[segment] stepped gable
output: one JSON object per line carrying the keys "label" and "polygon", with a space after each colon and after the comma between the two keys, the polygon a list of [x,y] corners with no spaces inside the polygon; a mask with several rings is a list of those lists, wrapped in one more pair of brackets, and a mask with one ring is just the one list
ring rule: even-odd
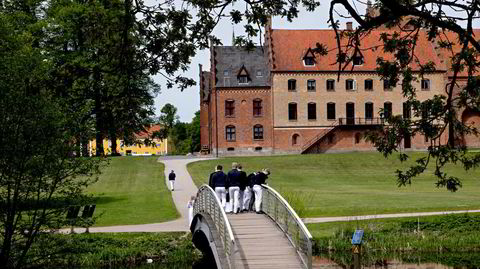
{"label": "stepped gable", "polygon": [[[266,52],[263,47],[259,46],[250,51],[242,47],[234,46],[215,46],[214,49],[215,87],[269,87],[269,73],[266,55]],[[248,78],[248,84],[239,84],[237,76],[247,74]],[[257,71],[261,71],[261,76],[257,76]]]}
{"label": "stepped gable", "polygon": [[208,102],[210,97],[211,89],[211,72],[203,71],[201,71],[200,84],[200,95],[201,101],[206,102]]}
{"label": "stepped gable", "polygon": [[[338,71],[338,64],[336,63],[337,51],[337,42],[334,30],[294,30],[272,29],[272,40],[275,56],[275,64],[272,71],[313,71],[322,72]],[[382,47],[383,43],[380,39],[382,33],[394,34],[394,30],[375,30],[361,39],[361,47],[364,60],[364,64],[354,66],[353,71],[374,71],[377,66],[376,61],[378,57],[382,57],[388,60],[392,60],[394,56],[390,53],[384,53]],[[434,62],[438,71],[447,71],[446,64],[435,49],[437,43],[428,41],[427,36],[425,31],[420,31],[420,35],[415,54],[421,56],[420,63],[424,64],[430,61]],[[315,55],[315,66],[304,66],[303,59],[310,48],[316,48],[317,43],[327,46],[328,54],[324,56]],[[342,47],[348,43],[348,37],[342,40]],[[412,63],[413,70],[419,70],[418,64]],[[351,63],[344,71],[350,71],[352,68]],[[353,48],[349,50],[353,52]]]}

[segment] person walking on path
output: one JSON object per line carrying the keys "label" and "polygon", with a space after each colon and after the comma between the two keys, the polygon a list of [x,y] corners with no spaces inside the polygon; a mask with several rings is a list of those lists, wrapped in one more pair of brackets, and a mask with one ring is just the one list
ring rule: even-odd
{"label": "person walking on path", "polygon": [[227,176],[223,171],[222,172],[223,168],[221,165],[217,165],[216,170],[216,172],[212,174],[211,179],[211,185],[212,185],[215,192],[221,203],[221,205],[225,210],[226,202],[226,196]]}
{"label": "person walking on path", "polygon": [[240,201],[239,197],[240,187],[240,180],[241,174],[239,170],[238,172],[238,165],[236,162],[232,163],[232,170],[228,172],[227,178],[230,201],[231,212],[237,214],[240,207],[239,201]]}
{"label": "person walking on path", "polygon": [[245,171],[242,170],[243,168],[241,164],[238,164],[238,170],[240,174],[239,181],[239,189],[240,187],[239,196],[239,208],[240,212],[243,212],[244,210],[244,203],[246,190],[248,183],[247,175]]}
{"label": "person walking on path", "polygon": [[189,227],[190,227],[193,220],[193,208],[196,196],[192,196],[191,197],[188,203],[187,202],[188,216],[188,223]]}
{"label": "person walking on path", "polygon": [[174,186],[176,175],[174,172],[174,170],[171,170],[171,171],[168,177],[169,177],[169,180],[171,191],[174,191]]}
{"label": "person walking on path", "polygon": [[270,172],[268,168],[264,169],[256,174],[254,178],[253,192],[255,193],[255,210],[257,214],[261,214],[262,191],[263,192],[261,185],[266,183],[266,181]]}

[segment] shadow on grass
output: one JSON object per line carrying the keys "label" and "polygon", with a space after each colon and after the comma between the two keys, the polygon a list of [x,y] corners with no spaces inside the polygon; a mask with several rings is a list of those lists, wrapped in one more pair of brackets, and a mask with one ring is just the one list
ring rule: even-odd
{"label": "shadow on grass", "polygon": [[113,203],[125,200],[128,200],[125,198],[120,197],[106,196],[94,196],[93,199],[94,203],[98,205],[102,204],[106,204]]}

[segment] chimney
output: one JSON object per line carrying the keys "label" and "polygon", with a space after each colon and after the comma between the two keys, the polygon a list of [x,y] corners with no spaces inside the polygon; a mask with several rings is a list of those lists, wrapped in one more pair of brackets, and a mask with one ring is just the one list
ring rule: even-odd
{"label": "chimney", "polygon": [[351,25],[354,23],[350,22],[347,22],[346,25],[346,30],[348,31],[352,31],[353,30],[353,26]]}

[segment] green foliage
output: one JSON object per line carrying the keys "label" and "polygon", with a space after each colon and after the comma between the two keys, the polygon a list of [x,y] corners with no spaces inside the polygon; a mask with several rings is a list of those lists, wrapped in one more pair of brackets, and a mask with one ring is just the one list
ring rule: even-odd
{"label": "green foliage", "polygon": [[362,261],[363,265],[369,266],[385,259],[396,259],[406,262],[432,262],[458,266],[462,265],[479,264],[478,255],[479,248],[476,242],[480,236],[478,230],[480,215],[447,215],[445,216],[438,216],[415,218],[391,219],[382,219],[337,223],[309,224],[308,227],[314,237],[314,244],[313,251],[315,255],[328,257],[340,264],[349,265],[353,263],[351,252],[351,238],[356,228],[364,230]]}
{"label": "green foliage", "polygon": [[173,146],[172,155],[181,154],[192,153],[200,150],[200,112],[197,111],[191,123],[185,123],[178,121],[179,117],[177,114],[177,108],[168,103],[161,109],[161,114],[159,118],[159,122],[164,128],[152,136],[159,138],[169,138]]}
{"label": "green foliage", "polygon": [[131,266],[143,264],[147,258],[153,260],[157,264],[165,264],[167,268],[176,268],[179,266],[191,266],[195,261],[199,260],[201,254],[193,247],[190,234],[176,233],[115,233],[107,234],[97,233],[99,234],[49,235],[41,236],[37,242],[32,248],[32,257],[45,256],[49,257],[48,261],[43,260],[39,261],[32,260],[29,266],[62,267],[74,268],[79,267],[106,267]]}
{"label": "green foliage", "polygon": [[[0,32],[2,43],[0,51],[0,127],[0,229],[0,263],[7,268],[17,268],[25,266],[25,258],[38,235],[51,232],[66,224],[65,213],[70,205],[82,205],[90,199],[82,193],[86,187],[96,181],[96,177],[104,160],[97,158],[74,157],[76,131],[88,129],[88,124],[77,120],[85,107],[80,105],[77,111],[71,111],[66,100],[58,97],[54,85],[57,78],[51,72],[55,67],[47,54],[38,41],[45,37],[41,30],[45,25],[43,21],[39,21],[34,15],[18,10],[19,6],[10,3],[9,10],[0,12]],[[41,4],[31,0],[31,7]]]}

